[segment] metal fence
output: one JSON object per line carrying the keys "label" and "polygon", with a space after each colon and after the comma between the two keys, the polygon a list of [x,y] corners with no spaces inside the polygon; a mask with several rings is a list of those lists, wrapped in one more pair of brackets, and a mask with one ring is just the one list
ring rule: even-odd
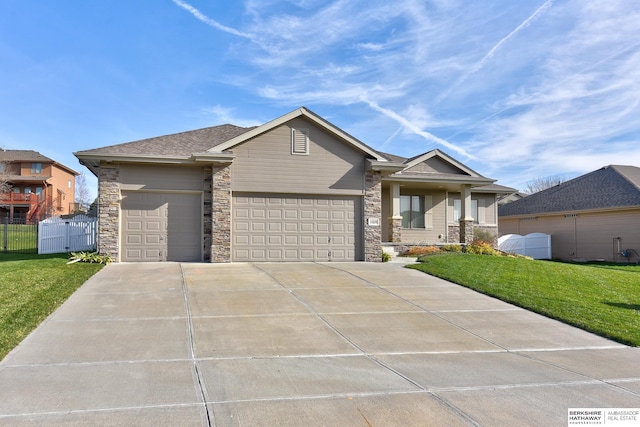
{"label": "metal fence", "polygon": [[0,253],[33,254],[38,254],[38,223],[28,223],[24,218],[14,217],[11,221],[7,214],[6,216],[0,216]]}

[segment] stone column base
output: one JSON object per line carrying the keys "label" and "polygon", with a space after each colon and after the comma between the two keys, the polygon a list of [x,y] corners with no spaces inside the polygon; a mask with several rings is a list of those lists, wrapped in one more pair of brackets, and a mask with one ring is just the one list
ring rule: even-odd
{"label": "stone column base", "polygon": [[400,243],[401,241],[402,220],[402,216],[394,216],[388,218],[389,224],[389,228],[391,231],[391,237],[390,241],[393,243]]}
{"label": "stone column base", "polygon": [[470,243],[474,240],[473,225],[473,220],[466,220],[460,219],[460,243]]}

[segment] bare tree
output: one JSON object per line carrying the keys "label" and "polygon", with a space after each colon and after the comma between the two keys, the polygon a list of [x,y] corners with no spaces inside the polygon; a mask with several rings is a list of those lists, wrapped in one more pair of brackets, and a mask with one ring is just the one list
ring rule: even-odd
{"label": "bare tree", "polygon": [[542,177],[536,178],[527,182],[524,190],[523,191],[528,194],[532,194],[560,184],[567,180],[561,175],[553,175],[555,176]]}
{"label": "bare tree", "polygon": [[5,161],[0,161],[0,193],[5,193],[10,191],[12,187],[11,182],[11,164]]}
{"label": "bare tree", "polygon": [[75,184],[75,198],[76,202],[79,206],[79,210],[86,212],[89,208],[90,202],[91,204],[89,189],[85,175],[86,174],[82,173],[76,177]]}

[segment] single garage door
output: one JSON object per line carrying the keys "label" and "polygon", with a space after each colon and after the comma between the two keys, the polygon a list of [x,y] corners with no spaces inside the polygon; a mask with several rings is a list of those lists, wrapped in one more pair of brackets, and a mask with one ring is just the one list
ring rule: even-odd
{"label": "single garage door", "polygon": [[233,214],[232,241],[233,261],[352,261],[361,259],[359,244],[361,240],[360,197],[332,197],[244,194],[236,194],[233,198]]}
{"label": "single garage door", "polygon": [[121,206],[122,216],[121,255],[122,261],[148,262],[153,261],[202,261],[201,248],[202,238],[201,193],[155,192],[123,191],[123,198]]}

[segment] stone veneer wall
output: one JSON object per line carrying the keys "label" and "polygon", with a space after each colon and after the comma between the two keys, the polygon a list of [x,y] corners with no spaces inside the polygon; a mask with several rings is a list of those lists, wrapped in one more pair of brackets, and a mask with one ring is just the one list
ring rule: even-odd
{"label": "stone veneer wall", "polygon": [[98,236],[97,249],[100,254],[108,255],[118,262],[119,258],[119,239],[120,205],[119,167],[116,165],[101,165],[99,171],[98,207],[99,205],[98,218]]}
{"label": "stone veneer wall", "polygon": [[473,220],[464,220],[460,219],[460,243],[472,243],[474,234],[473,230],[474,226]]}
{"label": "stone veneer wall", "polygon": [[[366,262],[382,262],[382,226],[381,222],[382,210],[382,193],[381,176],[380,172],[374,171],[367,171],[365,178],[364,215],[364,253]],[[369,225],[369,218],[378,219],[378,225]]]}
{"label": "stone veneer wall", "polygon": [[211,165],[204,167],[203,200],[203,258],[204,262],[211,262],[212,232],[212,221],[213,191],[212,192],[213,184],[213,174]]}
{"label": "stone veneer wall", "polygon": [[389,217],[389,228],[391,231],[391,238],[390,242],[395,243],[400,243],[402,238],[401,239],[402,233],[401,234],[402,226],[402,217],[399,218],[395,217]]}
{"label": "stone veneer wall", "polygon": [[211,229],[211,244],[210,261],[216,263],[231,262],[231,174],[229,165],[223,166],[216,166],[214,165],[212,169],[212,208]]}

